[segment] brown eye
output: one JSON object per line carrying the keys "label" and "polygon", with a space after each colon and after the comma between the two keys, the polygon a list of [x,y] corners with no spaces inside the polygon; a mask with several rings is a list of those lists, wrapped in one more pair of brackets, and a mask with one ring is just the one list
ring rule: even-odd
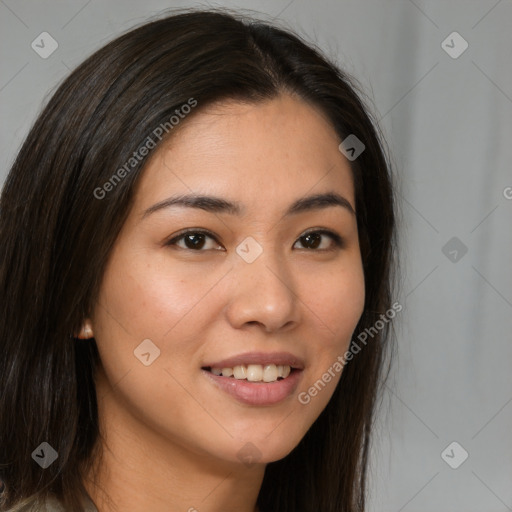
{"label": "brown eye", "polygon": [[[315,250],[326,251],[333,250],[337,248],[341,248],[343,246],[343,242],[340,236],[333,232],[326,230],[319,230],[315,231],[311,231],[303,235],[298,239],[305,248],[309,250]],[[329,237],[332,242],[330,246],[318,249],[322,243],[322,237],[326,237],[325,236]]]}
{"label": "brown eye", "polygon": [[[219,245],[215,238],[211,233],[201,230],[189,230],[169,240],[165,245],[170,246],[176,245],[181,249],[197,251],[212,249],[216,247],[210,247],[204,248],[209,238],[217,243],[212,245],[220,246]],[[184,242],[181,246],[177,243],[182,241]]]}

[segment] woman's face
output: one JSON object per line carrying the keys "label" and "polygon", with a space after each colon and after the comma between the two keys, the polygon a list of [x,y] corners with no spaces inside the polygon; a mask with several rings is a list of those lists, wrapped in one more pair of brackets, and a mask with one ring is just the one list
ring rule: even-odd
{"label": "woman's face", "polygon": [[[116,420],[116,428],[145,443],[154,443],[230,462],[271,462],[286,456],[299,442],[330,400],[341,372],[332,369],[346,350],[364,306],[364,281],[356,221],[354,189],[348,161],[338,149],[339,139],[326,119],[305,102],[285,95],[259,104],[223,103],[198,112],[180,125],[171,139],[152,154],[138,185],[132,209],[111,253],[91,320],[102,363],[97,379],[98,393],[110,405],[99,409],[104,422]],[[201,195],[214,199],[159,207],[151,208],[171,198]],[[341,197],[341,203],[307,199],[324,193]],[[331,378],[318,383],[329,369]],[[317,382],[316,394],[307,392]],[[299,400],[307,393],[311,400]]]}

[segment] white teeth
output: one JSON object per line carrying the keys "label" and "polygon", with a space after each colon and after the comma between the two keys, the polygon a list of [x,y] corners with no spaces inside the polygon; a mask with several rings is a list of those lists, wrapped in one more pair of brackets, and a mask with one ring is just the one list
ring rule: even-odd
{"label": "white teeth", "polygon": [[222,372],[222,375],[226,377],[230,377],[233,376],[233,369],[231,368],[223,368],[221,372]]}
{"label": "white teeth", "polygon": [[211,368],[211,371],[214,375],[228,377],[233,377],[236,379],[241,380],[245,379],[251,382],[274,382],[278,380],[278,378],[284,378],[288,377],[291,371],[291,367],[288,365],[280,365],[270,364],[266,365],[250,364],[248,365],[238,365],[233,368]]}
{"label": "white teeth", "polygon": [[246,367],[244,366],[235,366],[233,369],[233,374],[234,378],[239,379],[246,379],[247,376],[246,371]]}
{"label": "white teeth", "polygon": [[279,375],[278,374],[278,368],[273,364],[269,364],[271,365],[266,365],[263,369],[262,373],[263,381],[265,382],[269,382],[276,381]]}
{"label": "white teeth", "polygon": [[252,364],[247,366],[247,380],[254,382],[261,381],[263,377],[263,369],[261,365],[258,365]]}

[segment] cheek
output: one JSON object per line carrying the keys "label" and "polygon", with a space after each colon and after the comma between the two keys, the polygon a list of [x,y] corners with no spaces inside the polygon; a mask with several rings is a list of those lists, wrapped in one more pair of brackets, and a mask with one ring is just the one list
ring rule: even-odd
{"label": "cheek", "polygon": [[[187,369],[197,360],[208,326],[212,324],[219,313],[219,302],[216,293],[209,293],[223,275],[215,272],[198,272],[194,265],[170,264],[168,257],[153,254],[151,258],[147,251],[131,252],[126,249],[115,255],[105,273],[93,321],[96,339],[101,360],[110,383],[115,383],[122,379],[130,389],[135,403],[145,403],[144,390],[159,393],[162,389],[162,383],[166,383],[164,397],[179,396],[180,388],[172,377],[183,383],[188,382],[191,377]],[[151,365],[146,367],[139,357],[148,352]]]}
{"label": "cheek", "polygon": [[315,281],[314,293],[303,294],[304,297],[309,297],[306,302],[318,320],[318,326],[321,332],[325,333],[324,341],[326,346],[340,347],[348,342],[363,312],[365,300],[365,286],[363,270],[359,263],[354,265],[326,275]]}
{"label": "cheek", "polygon": [[169,259],[165,259],[164,255],[158,257],[143,252],[117,259],[115,265],[108,269],[103,280],[99,303],[108,315],[103,315],[106,326],[112,327],[117,335],[124,339],[128,337],[134,342],[149,338],[162,343],[175,331],[183,328],[183,322],[205,296],[205,290],[212,286],[208,277],[198,279],[197,270],[193,276],[183,271],[183,266],[169,263]]}

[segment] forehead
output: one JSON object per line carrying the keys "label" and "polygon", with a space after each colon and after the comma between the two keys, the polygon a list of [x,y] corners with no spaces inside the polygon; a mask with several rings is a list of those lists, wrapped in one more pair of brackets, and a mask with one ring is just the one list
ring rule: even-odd
{"label": "forehead", "polygon": [[199,193],[220,196],[245,204],[250,208],[283,208],[298,197],[308,194],[333,190],[343,194],[355,209],[352,173],[349,162],[338,149],[340,140],[331,124],[319,110],[305,102],[287,95],[259,103],[223,102],[198,111],[189,119],[184,119],[179,129],[154,152],[143,171],[136,194],[135,209],[139,212],[173,194]]}

